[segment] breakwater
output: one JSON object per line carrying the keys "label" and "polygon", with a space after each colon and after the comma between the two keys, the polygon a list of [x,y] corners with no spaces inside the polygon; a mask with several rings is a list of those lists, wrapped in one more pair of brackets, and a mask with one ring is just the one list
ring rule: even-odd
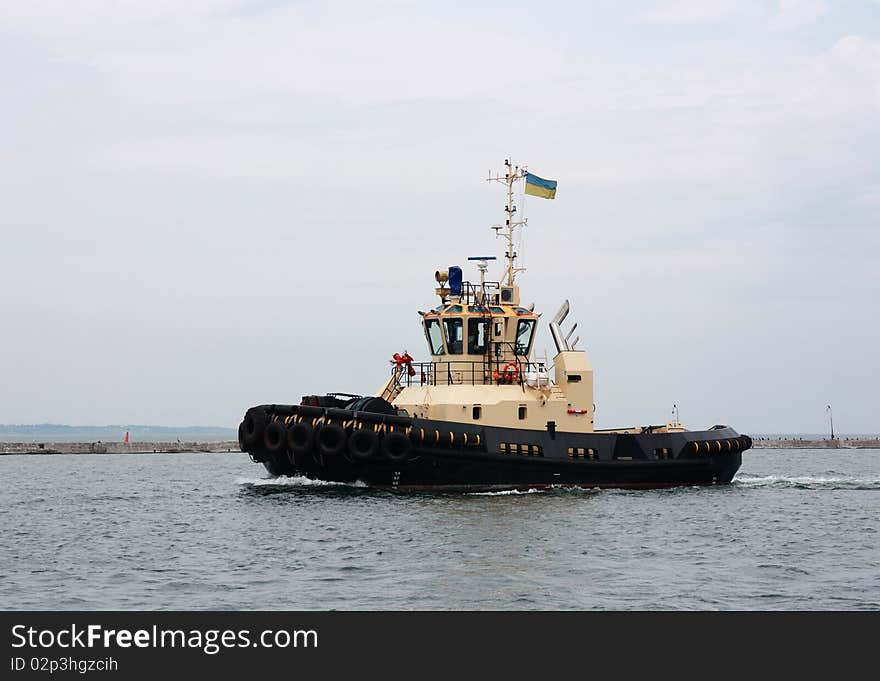
{"label": "breakwater", "polygon": [[880,449],[880,438],[854,438],[816,439],[790,438],[769,438],[753,437],[753,448],[782,449]]}
{"label": "breakwater", "polygon": [[240,451],[237,441],[189,442],[176,441],[172,442],[57,442],[0,443],[0,455],[29,454],[107,454],[152,453],[209,452],[225,452]]}

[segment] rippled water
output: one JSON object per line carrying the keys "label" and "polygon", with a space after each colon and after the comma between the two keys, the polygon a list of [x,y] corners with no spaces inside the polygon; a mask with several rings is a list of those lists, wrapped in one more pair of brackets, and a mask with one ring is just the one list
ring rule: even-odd
{"label": "rippled water", "polygon": [[880,605],[880,450],[751,450],[732,486],[651,491],[581,490],[460,495],[405,494],[295,479],[271,480],[242,454],[158,454],[0,457],[0,608],[14,609],[877,609]]}

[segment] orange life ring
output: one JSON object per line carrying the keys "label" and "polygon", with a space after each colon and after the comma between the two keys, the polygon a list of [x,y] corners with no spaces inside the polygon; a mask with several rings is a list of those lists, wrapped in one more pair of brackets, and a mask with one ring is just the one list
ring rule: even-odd
{"label": "orange life ring", "polygon": [[518,365],[513,361],[507,363],[502,371],[502,375],[505,381],[512,383],[516,382],[519,378],[520,372]]}

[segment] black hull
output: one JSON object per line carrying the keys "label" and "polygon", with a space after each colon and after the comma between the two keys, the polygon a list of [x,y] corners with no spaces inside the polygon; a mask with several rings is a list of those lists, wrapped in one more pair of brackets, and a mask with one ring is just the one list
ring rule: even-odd
{"label": "black hull", "polygon": [[[242,447],[272,475],[300,475],[319,480],[347,483],[359,481],[371,487],[416,491],[495,491],[568,487],[659,488],[683,485],[713,485],[729,483],[741,465],[743,451],[751,447],[751,439],[723,425],[704,431],[666,432],[633,434],[603,432],[583,434],[490,427],[473,427],[463,424],[316,407],[265,405],[268,422],[275,421],[289,429],[299,422],[312,429],[312,440],[304,445],[287,439],[282,445],[268,436],[245,432],[240,438]],[[370,431],[358,439],[383,443],[366,457],[352,446],[351,438],[357,430]],[[382,438],[394,439],[395,448],[388,448]]]}

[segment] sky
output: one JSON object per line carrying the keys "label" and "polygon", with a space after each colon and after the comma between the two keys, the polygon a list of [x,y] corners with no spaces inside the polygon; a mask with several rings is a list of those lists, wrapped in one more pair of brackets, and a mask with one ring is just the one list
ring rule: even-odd
{"label": "sky", "polygon": [[[473,279],[465,258],[505,250],[489,227],[503,220],[504,187],[484,180],[508,158],[559,184],[555,201],[530,198],[520,207],[529,220],[520,245],[522,297],[550,318],[565,298],[595,370],[597,428],[666,422],[674,403],[691,429],[725,423],[742,432],[824,432],[832,404],[835,432],[880,432],[880,3],[875,0],[648,0],[641,2],[471,2],[220,0],[5,0],[0,6],[0,237],[0,423],[237,425],[248,406],[264,403],[297,403],[304,394],[336,391],[370,394],[386,381],[391,354],[406,349],[420,361],[429,359],[417,312],[435,306],[433,271],[459,263]],[[545,324],[535,346],[554,354]]]}

